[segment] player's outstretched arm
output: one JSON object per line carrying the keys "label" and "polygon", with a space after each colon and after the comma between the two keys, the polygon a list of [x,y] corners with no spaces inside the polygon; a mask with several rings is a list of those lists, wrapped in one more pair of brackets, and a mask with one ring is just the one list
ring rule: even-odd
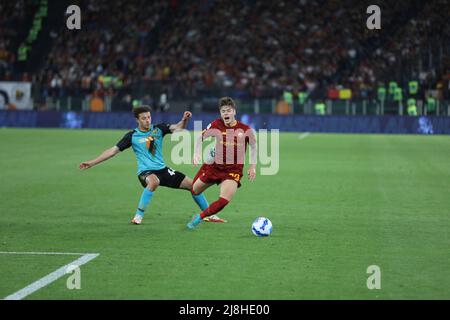
{"label": "player's outstretched arm", "polygon": [[256,136],[253,130],[251,131],[250,142],[250,166],[247,172],[249,181],[253,181],[256,177],[256,173],[257,155],[257,147]]}
{"label": "player's outstretched arm", "polygon": [[194,166],[198,166],[200,164],[201,160],[202,157],[201,157],[203,137],[201,134],[195,143],[193,159],[193,164]]}
{"label": "player's outstretched arm", "polygon": [[96,158],[91,160],[80,163],[79,168],[82,170],[88,169],[100,163],[109,159],[114,156],[121,151],[119,149],[117,146],[113,146],[113,147],[106,150],[100,155]]}
{"label": "player's outstretched arm", "polygon": [[171,131],[172,132],[173,132],[184,129],[186,126],[189,119],[190,117],[191,119],[192,113],[189,111],[185,111],[182,118],[178,123],[170,125],[169,128]]}

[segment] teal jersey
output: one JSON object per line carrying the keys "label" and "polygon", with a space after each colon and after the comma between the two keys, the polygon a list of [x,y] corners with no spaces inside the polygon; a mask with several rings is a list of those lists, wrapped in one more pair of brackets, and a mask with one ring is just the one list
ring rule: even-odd
{"label": "teal jersey", "polygon": [[164,136],[171,132],[168,124],[160,124],[156,125],[151,125],[149,131],[143,132],[137,128],[125,134],[121,140],[116,145],[121,152],[131,146],[136,156],[138,168],[138,175],[147,170],[160,170],[166,167],[163,157],[163,152],[162,148]]}

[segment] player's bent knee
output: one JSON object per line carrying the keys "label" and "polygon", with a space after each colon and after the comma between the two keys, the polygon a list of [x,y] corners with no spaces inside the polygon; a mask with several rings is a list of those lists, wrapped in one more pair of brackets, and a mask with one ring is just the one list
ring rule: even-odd
{"label": "player's bent knee", "polygon": [[202,189],[199,185],[198,187],[193,186],[190,191],[191,191],[191,194],[195,196],[196,195],[198,195],[202,193],[203,191],[203,187]]}
{"label": "player's bent knee", "polygon": [[185,177],[181,183],[179,188],[181,189],[190,190],[192,193],[193,188],[192,179],[191,179],[187,177]]}
{"label": "player's bent knee", "polygon": [[197,195],[201,193],[201,185],[202,183],[198,180],[194,183],[193,184],[191,189],[191,193],[194,195]]}
{"label": "player's bent knee", "polygon": [[232,180],[225,180],[222,184],[221,186],[220,197],[225,199],[230,202],[234,195],[237,190],[238,185],[236,181]]}
{"label": "player's bent knee", "polygon": [[146,188],[151,191],[154,192],[157,188],[159,185],[160,184],[152,184],[148,183]]}
{"label": "player's bent knee", "polygon": [[150,177],[149,176],[146,180],[147,184],[147,189],[153,192],[154,191],[156,190],[159,185],[160,184],[159,179],[154,179]]}

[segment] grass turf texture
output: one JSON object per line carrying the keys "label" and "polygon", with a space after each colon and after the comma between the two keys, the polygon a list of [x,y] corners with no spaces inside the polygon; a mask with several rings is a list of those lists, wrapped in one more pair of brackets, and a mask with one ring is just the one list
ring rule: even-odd
{"label": "grass turf texture", "polygon": [[[259,176],[253,184],[246,179],[233,200],[220,215],[229,221],[225,224],[202,223],[197,230],[189,231],[185,226],[197,208],[188,192],[164,188],[156,190],[142,226],[129,225],[142,191],[136,175],[136,165],[133,152],[129,150],[83,173],[78,168],[79,162],[93,158],[118,141],[127,130],[118,130],[0,129],[1,166],[0,203],[0,251],[94,252],[101,255],[81,268],[81,290],[66,289],[66,276],[30,295],[26,299],[450,299],[450,275],[450,213],[450,138],[446,136],[352,135],[313,134],[303,140],[298,140],[299,134],[285,133],[280,135],[280,172],[274,176]],[[78,257],[74,256],[54,257],[20,257],[0,254],[0,293],[5,297]],[[261,215],[269,217],[275,226],[269,238],[256,238],[250,231],[252,220]],[[381,269],[381,290],[367,290],[368,265],[378,265]],[[218,187],[212,187],[205,193],[210,203],[218,198]],[[197,169],[183,164],[175,168],[193,177]],[[168,164],[172,142],[166,137],[164,153]]]}

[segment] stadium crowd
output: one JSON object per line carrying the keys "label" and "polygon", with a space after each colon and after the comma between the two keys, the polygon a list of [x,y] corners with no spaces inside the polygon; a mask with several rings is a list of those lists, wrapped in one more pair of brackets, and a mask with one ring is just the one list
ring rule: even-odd
{"label": "stadium crowd", "polygon": [[[248,92],[253,96],[271,95],[287,88],[302,88],[320,95],[328,85],[346,82],[346,68],[350,69],[356,62],[360,51],[370,38],[377,38],[380,33],[367,33],[365,26],[365,7],[357,1],[350,1],[344,5],[339,1],[285,1],[274,3],[250,1],[243,3],[231,3],[224,1],[204,1],[187,7],[177,18],[176,27],[170,30],[164,40],[152,55],[152,63],[158,66],[153,76],[158,80],[170,79],[181,83],[187,88],[196,89],[204,89],[212,86],[229,87]],[[394,5],[384,19],[389,21],[398,14],[402,7]],[[208,19],[197,18],[206,16]]]}
{"label": "stadium crowd", "polygon": [[418,81],[421,88],[436,89],[441,89],[445,99],[450,99],[449,90],[450,66],[450,25],[448,21],[450,10],[447,0],[433,0],[426,3],[416,16],[408,20],[406,24],[395,29],[393,34],[387,38],[385,44],[380,47],[365,47],[365,51],[371,50],[359,63],[349,78],[355,91],[368,87],[374,87],[380,81],[396,80],[404,83],[409,80],[413,79]]}
{"label": "stadium crowd", "polygon": [[14,1],[4,1],[0,2],[0,80],[14,80],[14,65],[16,61],[16,53],[13,49],[18,46],[18,38],[24,35],[20,26],[26,25],[30,19],[32,11],[36,9],[36,4],[31,0],[18,0]]}
{"label": "stadium crowd", "polygon": [[83,27],[90,32],[73,32],[63,28],[53,34],[54,41],[45,63],[37,75],[39,81],[44,84],[50,84],[50,87],[63,87],[80,88],[84,92],[95,90],[106,92],[126,86],[137,80],[144,69],[148,66],[144,58],[150,56],[151,33],[158,24],[168,6],[167,2],[150,2],[142,0],[134,1],[131,6],[129,1],[121,0],[115,1],[98,0],[94,1],[83,1]]}
{"label": "stadium crowd", "polygon": [[[111,91],[132,86],[143,81],[161,81],[176,89],[180,95],[193,96],[209,90],[230,89],[236,97],[262,97],[279,96],[283,90],[303,90],[318,98],[325,96],[328,88],[339,86],[352,89],[355,97],[373,95],[379,82],[394,80],[403,85],[412,79],[419,79],[421,87],[434,88],[440,85],[448,96],[449,52],[449,29],[446,0],[395,2],[384,0],[378,1],[382,11],[382,30],[370,30],[366,29],[366,4],[356,0],[342,1],[308,0],[269,2],[252,0],[235,2],[220,0],[186,1],[133,1],[81,0],[80,5],[83,11],[83,26],[81,31],[68,31],[64,26],[52,32],[52,44],[40,67],[33,75],[34,80],[42,85],[44,91],[60,94],[63,88],[78,88],[84,92]],[[13,26],[21,23],[29,0],[1,3],[0,79],[5,79],[14,61],[14,53],[10,51],[9,35],[14,33]]]}

